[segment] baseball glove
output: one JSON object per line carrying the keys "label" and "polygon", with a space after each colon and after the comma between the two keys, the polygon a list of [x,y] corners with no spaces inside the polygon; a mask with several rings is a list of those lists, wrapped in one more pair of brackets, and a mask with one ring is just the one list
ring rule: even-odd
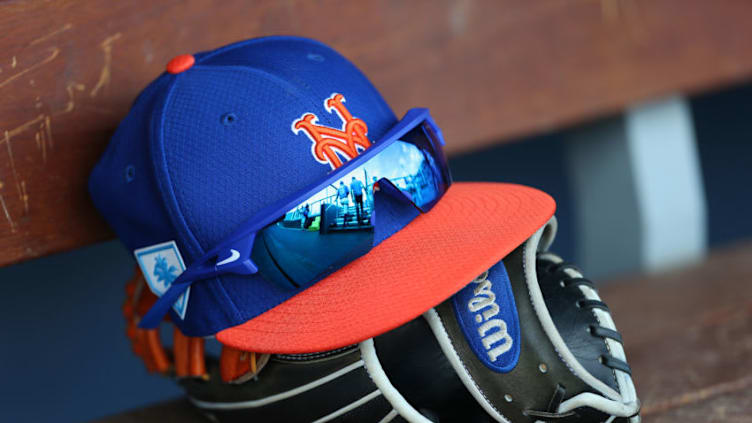
{"label": "baseball glove", "polygon": [[[176,377],[193,403],[213,420],[224,422],[252,421],[383,422],[639,422],[639,404],[619,334],[604,302],[578,269],[547,250],[555,236],[556,222],[554,218],[522,245],[451,298],[412,321],[385,334],[339,350],[308,354],[260,355],[217,345],[216,341],[185,337],[176,329],[171,352],[162,347],[157,331],[137,329],[138,318],[153,301],[152,294],[137,279],[128,286],[129,299],[124,308],[134,349],[152,370]],[[217,354],[209,353],[213,348],[222,348]]]}

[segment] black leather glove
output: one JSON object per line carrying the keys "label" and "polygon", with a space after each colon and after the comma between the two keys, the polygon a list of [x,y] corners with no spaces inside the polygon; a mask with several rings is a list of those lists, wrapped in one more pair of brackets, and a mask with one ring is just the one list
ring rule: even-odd
{"label": "black leather glove", "polygon": [[401,327],[380,336],[340,350],[309,354],[244,357],[240,363],[253,362],[240,369],[209,358],[205,376],[179,378],[193,403],[212,419],[224,422],[346,422],[639,422],[639,404],[621,341],[607,307],[578,269],[547,250],[557,229],[554,218],[525,243],[448,300]]}

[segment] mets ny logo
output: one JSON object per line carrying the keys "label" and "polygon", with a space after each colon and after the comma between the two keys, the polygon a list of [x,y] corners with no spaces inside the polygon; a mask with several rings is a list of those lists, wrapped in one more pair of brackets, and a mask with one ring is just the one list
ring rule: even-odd
{"label": "mets ny logo", "polygon": [[344,105],[345,99],[342,94],[334,93],[324,101],[324,107],[330,113],[335,112],[342,122],[340,129],[319,125],[317,116],[312,113],[306,113],[300,118],[292,122],[291,129],[296,134],[303,132],[312,141],[311,152],[315,159],[322,164],[329,164],[332,170],[343,166],[342,156],[348,161],[358,156],[360,152],[371,146],[371,142],[367,137],[367,127],[365,122],[361,119],[353,117]]}
{"label": "mets ny logo", "polygon": [[452,297],[455,315],[469,345],[477,357],[485,366],[494,371],[504,373],[511,371],[516,365],[519,357],[520,349],[520,332],[519,321],[510,282],[503,263],[499,263],[482,274]]}
{"label": "mets ny logo", "polygon": [[[134,254],[141,270],[150,289],[154,294],[161,297],[168,289],[172,283],[185,269],[185,265],[175,242],[170,241],[163,243],[150,246],[135,250]],[[190,286],[176,301],[172,307],[176,314],[182,319],[184,319],[190,292]]]}

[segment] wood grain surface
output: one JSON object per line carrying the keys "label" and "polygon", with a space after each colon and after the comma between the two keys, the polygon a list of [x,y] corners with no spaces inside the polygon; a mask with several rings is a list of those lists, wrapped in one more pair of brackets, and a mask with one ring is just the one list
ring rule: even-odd
{"label": "wood grain surface", "polygon": [[[653,423],[748,423],[752,421],[752,369],[747,365],[752,357],[752,244],[746,244],[715,253],[704,263],[656,276],[626,278],[601,287],[600,294],[610,307],[618,328],[623,336],[628,359],[632,367],[638,395],[643,405],[643,421]],[[187,401],[177,400],[110,417],[101,421],[108,423],[124,423],[169,421],[171,416],[180,416],[182,422],[207,422]]]}
{"label": "wood grain surface", "polygon": [[0,256],[0,266],[113,237],[88,201],[85,186],[87,174],[137,93],[163,70],[165,63],[174,55],[209,49],[240,39],[271,34],[294,34],[315,37],[334,46],[366,72],[399,114],[414,106],[429,106],[447,136],[449,152],[456,153],[520,135],[544,131],[614,112],[639,101],[673,92],[693,92],[748,79],[752,73],[752,51],[746,45],[752,37],[752,2],[742,0],[715,2],[700,0],[540,0],[533,2],[506,0],[315,2],[299,0],[150,1],[56,0],[0,2]]}
{"label": "wood grain surface", "polygon": [[600,292],[611,309],[618,327],[624,337],[627,356],[632,366],[639,396],[643,403],[643,415],[646,422],[659,423],[752,422],[752,368],[746,365],[752,357],[752,244],[745,244],[714,254],[707,262],[681,270],[651,277],[632,284],[627,280],[604,287]]}

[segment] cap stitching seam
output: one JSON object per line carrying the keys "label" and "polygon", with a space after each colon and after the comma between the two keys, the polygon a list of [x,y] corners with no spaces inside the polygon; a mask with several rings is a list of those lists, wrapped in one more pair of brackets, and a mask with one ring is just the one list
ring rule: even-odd
{"label": "cap stitching seam", "polygon": [[[156,136],[150,146],[154,150],[156,142],[157,151],[152,150],[152,153],[160,152],[160,157],[156,158],[157,154],[152,154],[152,162],[156,172],[159,169],[163,171],[165,182],[160,178],[156,178],[161,196],[164,202],[173,227],[180,226],[187,241],[182,243],[194,257],[204,255],[203,249],[188,225],[185,219],[172,187],[172,178],[167,165],[166,150],[163,142],[166,110],[173,97],[177,80],[181,75],[172,76],[174,82],[169,85],[164,101],[159,109],[160,114],[158,123],[151,117],[152,134]],[[243,319],[238,308],[228,294],[220,278],[214,278],[224,298],[231,308],[235,319]],[[153,127],[158,124],[158,128]]]}

